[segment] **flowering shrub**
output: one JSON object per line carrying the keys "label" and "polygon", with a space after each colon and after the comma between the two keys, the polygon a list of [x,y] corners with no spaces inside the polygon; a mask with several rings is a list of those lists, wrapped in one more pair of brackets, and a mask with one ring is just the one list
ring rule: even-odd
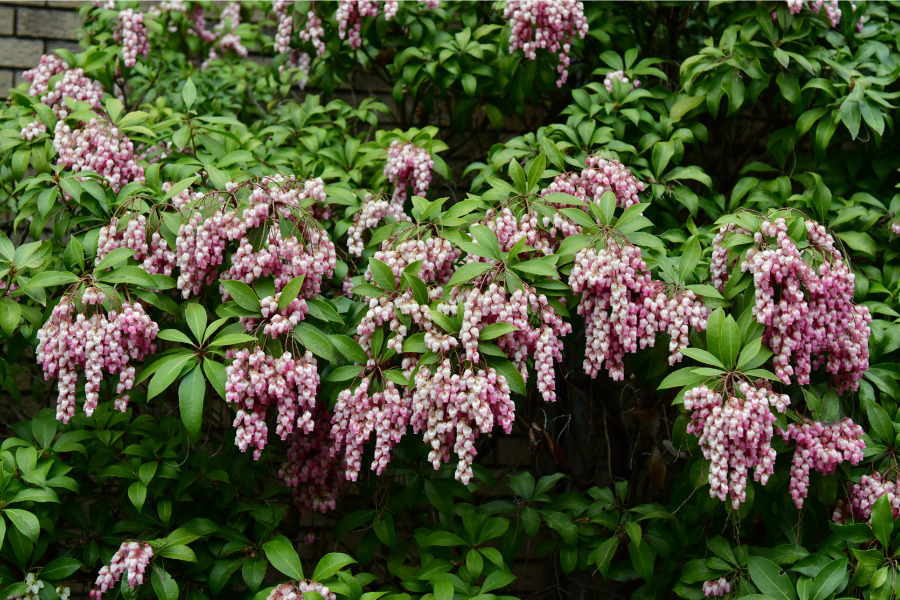
{"label": "flowering shrub", "polygon": [[0,113],[0,598],[206,598],[367,600],[540,597],[552,595],[660,597],[892,598],[898,586],[900,338],[895,114],[900,14],[892,5],[782,2],[693,4],[543,2],[256,2],[219,4],[171,0],[152,7],[123,1],[82,6],[82,52],[49,54],[25,74]]}

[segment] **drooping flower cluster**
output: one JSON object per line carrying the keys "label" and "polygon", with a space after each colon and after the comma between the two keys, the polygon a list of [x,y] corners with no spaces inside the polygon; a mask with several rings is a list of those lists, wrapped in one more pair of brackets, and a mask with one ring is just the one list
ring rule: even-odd
{"label": "drooping flower cluster", "polygon": [[205,41],[215,42],[214,46],[210,48],[208,57],[201,67],[206,68],[211,61],[218,58],[217,48],[226,51],[234,51],[238,56],[246,57],[249,51],[243,44],[241,38],[235,32],[241,22],[241,1],[232,1],[225,5],[219,16],[219,20],[213,31],[206,31],[205,26],[205,18],[201,7],[195,8],[192,14],[194,18],[194,27]]}
{"label": "drooping flower cluster", "polygon": [[671,335],[670,352],[670,365],[681,360],[681,350],[688,344],[687,335],[689,326],[701,331],[706,328],[709,311],[692,292],[685,290],[668,297],[665,286],[651,278],[639,248],[629,245],[620,246],[613,238],[607,238],[606,247],[600,250],[588,247],[578,252],[569,278],[570,286],[575,293],[583,293],[577,312],[585,317],[586,345],[584,368],[591,377],[595,377],[604,366],[613,380],[622,380],[624,376],[624,355],[655,344],[656,333],[666,331]]}
{"label": "drooping flower cluster", "polygon": [[316,362],[310,351],[296,358],[290,352],[286,352],[278,358],[268,355],[258,346],[251,351],[247,349],[229,351],[228,356],[233,360],[226,368],[226,402],[235,404],[238,408],[234,423],[236,430],[235,443],[242,452],[253,446],[253,459],[258,459],[267,442],[266,414],[269,406],[275,405],[277,412],[276,432],[284,441],[296,428],[307,435],[313,430],[312,412],[315,408],[319,379]]}
{"label": "drooping flower cluster", "polygon": [[629,91],[632,89],[641,87],[641,82],[636,79],[632,82],[629,79],[623,70],[618,70],[607,73],[604,79],[603,84],[611,95],[613,92],[613,81],[617,80],[625,84],[631,83],[630,87],[628,87]]}
{"label": "drooping flower cluster", "polygon": [[[356,50],[361,44],[361,18],[368,16],[373,17],[378,15],[378,0],[339,0],[336,15],[340,39],[347,39],[351,48]],[[386,20],[390,20],[387,9],[385,15]]]}
{"label": "drooping flower cluster", "polygon": [[728,581],[723,577],[713,581],[705,581],[702,586],[702,589],[706,597],[718,597],[730,593],[731,587]]}
{"label": "drooping flower cluster", "polygon": [[[587,158],[585,167],[580,174],[570,172],[559,174],[541,193],[542,197],[554,193],[564,193],[585,201],[599,203],[604,192],[611,191],[616,195],[616,205],[625,208],[640,202],[638,194],[644,191],[645,184],[637,180],[630,170],[618,160],[604,157],[598,154]],[[581,233],[581,227],[565,218],[562,214],[556,213],[552,220],[547,217],[543,218],[544,227],[552,227],[551,231],[555,234],[557,231],[564,236]],[[588,206],[575,206],[587,211]]]}
{"label": "drooping flower cluster", "polygon": [[292,491],[293,501],[303,511],[315,511],[323,513],[335,509],[337,500],[346,484],[341,453],[331,451],[332,442],[329,428],[331,416],[326,407],[319,403],[311,410],[315,424],[311,433],[305,435],[296,430],[288,436],[287,460],[278,471],[278,475]]}
{"label": "drooping flower cluster", "polygon": [[[810,8],[814,13],[818,13],[820,9],[824,7],[825,14],[833,28],[835,28],[839,26],[842,14],[838,0],[808,0],[808,4]],[[791,6],[791,12],[794,13],[794,8]]]}
{"label": "drooping flower cluster", "polygon": [[[509,323],[517,329],[499,336],[493,341],[506,354],[526,381],[528,377],[527,360],[533,358],[538,388],[545,401],[552,402],[556,401],[554,361],[561,361],[563,347],[562,338],[572,332],[571,324],[563,320],[549,304],[546,296],[537,292],[527,284],[511,293],[502,284],[484,282],[480,285],[475,285],[472,289],[453,293],[451,300],[462,299],[464,309],[460,337],[468,361],[476,363],[480,360],[479,339],[482,330],[489,325],[497,323]],[[450,312],[455,312],[456,302],[441,306]],[[538,324],[532,324],[532,315],[537,315]]]}
{"label": "drooping flower cluster", "polygon": [[[551,254],[556,250],[557,242],[556,236],[538,226],[540,216],[534,211],[528,211],[518,218],[509,207],[505,207],[500,210],[489,209],[486,213],[484,224],[493,231],[497,238],[500,250],[508,253],[518,241],[524,239],[525,244],[537,250],[540,254],[547,255]],[[544,216],[545,227],[550,223]],[[484,260],[477,257],[471,257],[475,260]]]}
{"label": "drooping flower cluster", "polygon": [[[78,312],[72,300],[65,297],[53,310],[50,317],[38,332],[37,360],[42,366],[45,378],[58,378],[57,419],[66,422],[74,415],[78,374],[83,371],[85,379],[85,413],[90,417],[98,404],[100,384],[104,373],[120,375],[116,391],[117,397],[115,405],[118,410],[125,412],[129,399],[128,391],[134,386],[135,369],[131,362],[140,362],[147,354],[155,352],[154,340],[159,330],[158,326],[145,312],[140,304],[124,303],[119,310],[112,310],[106,315],[99,311],[90,316]],[[93,287],[87,287],[81,299],[83,305],[100,305],[105,299],[103,292]]]}
{"label": "drooping flower cluster", "polygon": [[[460,255],[459,249],[453,247],[446,239],[438,237],[429,237],[425,239],[409,239],[392,246],[390,239],[382,243],[381,248],[373,256],[390,267],[395,279],[395,284],[400,285],[403,272],[406,267],[417,261],[423,261],[417,276],[425,282],[433,282],[438,285],[443,285],[448,281],[455,271],[454,264]],[[366,270],[365,277],[368,282],[372,280],[372,271]]]}
{"label": "drooping flower cluster", "polygon": [[891,229],[892,233],[896,235],[900,235],[900,221],[896,221],[891,224]]}
{"label": "drooping flower cluster", "polygon": [[746,498],[748,470],[754,468],[754,479],[765,485],[773,472],[776,454],[771,445],[775,417],[769,407],[775,407],[778,412],[784,412],[790,401],[789,395],[775,393],[763,386],[754,387],[744,381],[739,384],[740,396],[728,394],[727,400],[723,398],[723,394],[704,385],[685,392],[684,401],[685,410],[691,411],[691,420],[686,432],[697,435],[704,457],[711,462],[709,475],[710,495],[724,501],[730,496],[733,508],[737,509]]}
{"label": "drooping flower cluster", "polygon": [[141,267],[150,274],[160,274],[170,276],[175,263],[175,254],[169,247],[167,242],[157,230],[152,233],[150,243],[146,243],[147,221],[144,215],[131,216],[123,232],[118,231],[119,218],[113,217],[108,225],[101,228],[99,232],[96,264],[100,263],[107,254],[115,249],[124,247],[134,250],[133,259],[142,262]]}
{"label": "drooping flower cluster", "polygon": [[91,598],[98,600],[121,579],[122,575],[126,574],[126,579],[131,589],[143,583],[145,572],[154,553],[152,547],[147,542],[127,541],[122,543],[119,549],[113,556],[109,565],[104,565],[100,570],[94,587],[89,594]]}
{"label": "drooping flower cluster", "polygon": [[128,8],[120,11],[118,16],[117,27],[113,34],[113,40],[122,45],[122,52],[123,64],[128,67],[134,66],[138,55],[146,57],[149,51],[149,44],[146,27],[143,22],[144,14]]}
{"label": "drooping flower cluster", "polygon": [[91,120],[86,126],[74,130],[63,120],[57,122],[53,143],[54,148],[58,154],[57,165],[76,172],[91,171],[101,175],[115,192],[133,181],[144,182],[144,169],[136,163],[133,143],[127,136],[120,134],[116,127],[101,118]]}
{"label": "drooping flower cluster", "polygon": [[347,243],[349,253],[356,256],[361,256],[364,250],[363,233],[375,229],[384,218],[390,217],[397,221],[410,221],[409,217],[403,211],[402,203],[368,195],[361,205],[359,211],[353,216],[353,223],[347,231]]}
{"label": "drooping flower cluster", "polygon": [[310,42],[315,49],[317,57],[323,57],[325,50],[325,45],[322,39],[324,36],[324,30],[321,18],[311,8],[307,15],[307,19],[302,30],[298,32],[299,38],[305,41]]}
{"label": "drooping flower cluster", "polygon": [[275,16],[277,23],[277,28],[274,43],[274,52],[277,54],[282,54],[290,51],[290,40],[293,27],[293,16],[289,10],[291,4],[290,0],[273,0],[272,7],[272,11]]}
{"label": "drooping flower cluster", "polygon": [[498,424],[505,433],[510,434],[515,416],[515,409],[505,377],[499,374],[492,368],[474,370],[468,367],[461,375],[451,366],[450,360],[446,358],[432,370],[429,366],[420,366],[415,377],[415,387],[411,396],[410,423],[415,433],[422,433],[424,442],[432,447],[428,457],[435,469],[439,468],[441,462],[449,462],[451,451],[455,453],[459,460],[455,474],[456,479],[467,485],[472,476],[472,465],[476,452],[475,444],[479,434],[487,434]]}
{"label": "drooping flower cluster", "polygon": [[832,517],[835,522],[843,523],[852,518],[871,522],[871,512],[876,501],[883,496],[887,496],[893,515],[894,519],[900,518],[900,487],[897,482],[886,479],[880,472],[875,472],[870,475],[863,475],[859,483],[852,485],[846,500],[841,500],[836,507]]}
{"label": "drooping flower cluster", "polygon": [[[180,226],[176,241],[176,263],[180,270],[177,286],[186,298],[201,291],[203,285],[210,284],[217,279],[238,280],[249,284],[261,277],[274,277],[276,291],[280,291],[289,281],[301,275],[305,276],[301,296],[307,298],[318,294],[324,277],[332,275],[336,262],[334,246],[325,232],[309,220],[300,203],[312,198],[319,201],[323,188],[320,179],[302,183],[275,178],[269,178],[261,183],[253,183],[248,206],[241,211],[216,205],[210,217],[204,218],[204,211],[194,209],[188,222]],[[216,269],[224,262],[228,241],[238,240],[237,250],[231,257],[231,267],[217,277]],[[250,239],[251,231],[265,224],[271,225],[264,244],[257,249]],[[294,232],[286,236],[282,234],[282,221]],[[237,185],[229,185],[229,193],[237,189]]]}
{"label": "drooping flower cluster", "polygon": [[[753,275],[756,294],[753,312],[759,322],[765,326],[764,341],[774,352],[775,373],[787,384],[793,376],[800,385],[809,384],[811,371],[824,365],[827,372],[831,373],[838,393],[857,388],[859,379],[868,368],[869,351],[868,346],[871,316],[867,307],[853,304],[854,275],[835,246],[832,238],[821,225],[809,220],[805,223],[810,245],[821,263],[817,269],[807,263],[798,247],[788,234],[788,226],[782,217],[771,222],[766,219],[754,236],[756,247],[748,249],[740,268]],[[721,271],[724,251],[714,251],[714,265]]]}
{"label": "drooping flower cluster", "polygon": [[791,470],[790,493],[798,509],[802,507],[808,492],[810,470],[812,469],[824,475],[833,474],[841,462],[849,461],[851,465],[856,465],[862,460],[865,444],[862,439],[863,429],[848,418],[834,423],[810,422],[788,424],[787,430],[778,430],[785,442],[794,439],[796,446]]}
{"label": "drooping flower cluster", "polygon": [[276,586],[269,595],[266,600],[302,600],[305,598],[304,594],[310,592],[316,593],[325,600],[336,600],[336,595],[326,586],[317,582],[309,580],[305,580],[294,583],[286,583]]}
{"label": "drooping flower cluster", "polygon": [[290,333],[299,321],[303,320],[308,311],[306,300],[302,298],[295,298],[282,310],[277,309],[282,293],[280,292],[273,296],[262,298],[260,302],[262,319],[257,319],[243,317],[239,320],[247,331],[255,331],[262,320],[263,324],[263,334],[272,337],[280,337]]}
{"label": "drooping flower cluster", "polygon": [[410,143],[404,143],[394,140],[390,145],[387,162],[384,169],[384,175],[395,186],[392,199],[401,205],[407,198],[407,187],[412,185],[414,196],[424,196],[430,184],[432,176],[431,172],[434,167],[434,162],[429,151]]}
{"label": "drooping flower cluster", "polygon": [[[31,83],[29,90],[30,95],[41,98],[42,103],[48,105],[58,120],[63,119],[71,112],[63,98],[88,102],[95,108],[100,108],[103,90],[99,83],[86,77],[81,68],[70,69],[63,59],[56,55],[48,54],[42,56],[39,65],[22,73],[23,78]],[[41,133],[46,132],[46,125],[39,119],[22,128],[21,135],[24,139],[32,140]],[[50,78],[63,73],[62,79],[50,90]]]}
{"label": "drooping flower cluster", "polygon": [[582,2],[575,0],[507,0],[503,16],[509,20],[511,30],[509,42],[511,53],[520,48],[528,59],[536,60],[536,49],[544,49],[552,53],[559,52],[559,58],[557,86],[561,87],[567,81],[570,59],[568,55],[575,37],[584,39],[589,29]]}

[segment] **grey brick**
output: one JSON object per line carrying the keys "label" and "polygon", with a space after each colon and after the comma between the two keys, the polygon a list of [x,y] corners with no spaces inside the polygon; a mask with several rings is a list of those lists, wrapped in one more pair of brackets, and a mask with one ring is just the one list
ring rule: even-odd
{"label": "grey brick", "polygon": [[4,99],[8,97],[8,91],[13,85],[13,71],[5,70],[0,70],[0,98]]}
{"label": "grey brick", "polygon": [[77,14],[72,11],[54,10],[30,8],[17,8],[16,30],[17,36],[63,39],[70,40],[77,40],[77,32],[81,26],[81,22]]}
{"label": "grey brick", "polygon": [[15,11],[12,7],[6,7],[0,6],[0,35],[12,35],[14,31]]}
{"label": "grey brick", "polygon": [[47,0],[46,5],[51,8],[76,9],[85,4],[85,0]]}
{"label": "grey brick", "polygon": [[46,40],[45,44],[46,48],[46,53],[51,53],[55,50],[60,48],[68,50],[74,54],[76,54],[82,51],[81,47],[77,42],[58,40]]}
{"label": "grey brick", "polygon": [[6,37],[8,38],[0,38],[0,67],[15,67],[30,68],[38,64],[43,53],[44,48],[44,44],[42,40],[26,40]]}
{"label": "grey brick", "polygon": [[0,4],[5,5],[35,6],[44,6],[45,2],[42,0],[3,0]]}

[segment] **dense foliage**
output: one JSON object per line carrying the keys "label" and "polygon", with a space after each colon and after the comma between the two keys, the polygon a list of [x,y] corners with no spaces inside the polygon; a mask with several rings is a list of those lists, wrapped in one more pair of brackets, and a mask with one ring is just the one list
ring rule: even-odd
{"label": "dense foliage", "polygon": [[312,599],[577,597],[894,598],[900,588],[900,297],[897,99],[900,94],[900,8],[823,0],[748,3],[408,2],[365,0],[213,4],[168,0],[155,7],[112,1],[83,6],[82,52],[46,55],[0,110],[0,584],[2,598]]}

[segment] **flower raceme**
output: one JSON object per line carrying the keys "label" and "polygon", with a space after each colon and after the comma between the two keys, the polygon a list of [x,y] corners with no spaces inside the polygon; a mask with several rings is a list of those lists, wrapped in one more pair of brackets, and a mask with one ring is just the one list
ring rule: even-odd
{"label": "flower raceme", "polygon": [[145,572],[154,553],[150,544],[143,542],[127,541],[122,543],[119,549],[113,556],[109,565],[102,566],[95,583],[95,588],[91,590],[90,597],[95,600],[100,600],[104,594],[109,591],[125,574],[129,587],[133,588],[143,583]]}
{"label": "flower raceme", "polygon": [[412,186],[414,195],[424,196],[430,184],[432,177],[431,171],[434,167],[434,162],[428,150],[417,146],[411,143],[404,143],[394,140],[390,145],[387,162],[384,169],[384,174],[390,182],[394,184],[393,201],[402,205],[407,198],[407,187]]}
{"label": "flower raceme", "polygon": [[763,339],[774,352],[775,374],[786,384],[794,379],[801,385],[809,384],[812,370],[822,367],[831,374],[838,393],[857,388],[859,379],[868,368],[869,355],[868,344],[871,316],[867,307],[853,303],[855,277],[824,227],[810,220],[804,222],[811,250],[804,255],[789,235],[785,218],[778,218],[772,221],[763,220],[758,231],[754,232],[728,225],[723,226],[714,240],[711,266],[713,283],[723,289],[728,270],[739,258],[729,261],[729,251],[724,245],[725,238],[736,233],[753,234],[754,246],[747,250],[740,264],[741,271],[749,272],[753,277],[755,292],[754,316],[765,328]]}
{"label": "flower raceme", "polygon": [[129,400],[128,390],[133,387],[135,379],[135,363],[142,361],[146,355],[155,352],[154,340],[159,330],[158,326],[146,313],[139,303],[122,303],[118,309],[113,309],[104,314],[102,304],[106,299],[105,294],[96,288],[87,286],[81,298],[83,310],[95,310],[92,315],[77,311],[75,301],[71,296],[63,298],[54,308],[50,317],[38,332],[37,360],[42,366],[45,378],[58,378],[57,419],[67,423],[74,414],[78,373],[84,371],[85,413],[90,417],[98,403],[103,371],[111,375],[120,374],[116,392],[115,407],[122,412],[126,410]]}
{"label": "flower raceme", "polygon": [[587,35],[588,25],[582,2],[574,0],[507,0],[503,15],[509,22],[511,30],[509,42],[511,53],[520,48],[529,60],[535,60],[537,49],[544,49],[552,53],[559,52],[559,59],[557,84],[559,88],[567,81],[571,46],[576,36],[582,39]]}

